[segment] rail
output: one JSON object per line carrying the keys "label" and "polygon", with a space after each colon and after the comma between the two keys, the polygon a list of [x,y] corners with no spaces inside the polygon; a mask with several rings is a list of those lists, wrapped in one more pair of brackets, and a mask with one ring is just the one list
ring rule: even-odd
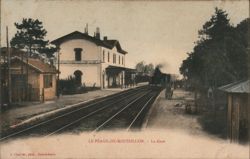
{"label": "rail", "polygon": [[[91,103],[90,104],[85,106],[78,109],[73,110],[60,115],[48,120],[44,121],[41,122],[28,127],[27,126],[23,128],[18,127],[11,130],[12,133],[6,134],[8,135],[1,136],[0,141],[1,141],[17,136],[21,134],[29,131],[43,125],[48,124],[48,123],[64,117],[69,116],[69,115],[74,116],[73,113],[77,113],[81,110],[82,110],[93,107],[98,104],[103,103],[101,102],[106,102],[108,101],[107,105],[100,108],[88,114],[83,117],[77,119],[70,123],[68,123],[60,127],[60,128],[49,133],[50,134],[45,136],[48,136],[54,134],[62,130],[75,123],[92,115],[100,111],[109,107],[109,106],[121,101],[130,97],[135,97],[136,93],[137,95],[139,90],[147,88],[144,86],[141,87],[139,87],[132,89],[113,95],[107,97],[98,101]],[[116,100],[113,102],[114,98]],[[112,101],[111,102],[111,103],[108,102]],[[17,130],[20,129],[22,130]]]}

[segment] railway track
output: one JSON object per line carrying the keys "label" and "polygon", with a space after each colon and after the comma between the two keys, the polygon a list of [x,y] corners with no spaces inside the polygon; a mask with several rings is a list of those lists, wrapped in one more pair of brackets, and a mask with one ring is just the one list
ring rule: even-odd
{"label": "railway track", "polygon": [[143,124],[143,120],[150,107],[151,103],[152,104],[159,93],[159,92],[154,91],[150,91],[148,92],[136,99],[134,102],[127,105],[121,109],[112,116],[109,118],[95,129],[94,132],[102,130],[113,129],[125,129],[128,131],[132,129],[140,129],[142,124]]}
{"label": "railway track", "polygon": [[[126,127],[128,129],[135,127],[138,123],[142,123],[143,117],[147,111],[148,108],[159,92],[160,89],[153,89],[149,86],[139,87],[140,88],[133,89],[112,95],[105,98],[90,102],[82,105],[77,108],[63,112],[57,114],[48,119],[35,123],[31,125],[20,126],[6,131],[1,134],[0,142],[2,141],[11,139],[19,137],[32,136],[41,136],[45,137],[66,132],[79,131],[90,131],[94,132],[111,128],[122,128]],[[116,125],[118,121],[127,121],[123,123],[120,122],[119,126]]]}

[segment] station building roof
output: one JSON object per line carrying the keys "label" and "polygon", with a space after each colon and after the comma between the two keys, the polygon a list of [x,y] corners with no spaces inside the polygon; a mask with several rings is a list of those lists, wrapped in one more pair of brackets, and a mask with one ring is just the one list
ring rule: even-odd
{"label": "station building roof", "polygon": [[68,40],[75,39],[84,39],[94,43],[99,46],[105,47],[109,49],[114,49],[112,48],[116,47],[118,52],[123,54],[127,54],[128,53],[124,50],[122,48],[118,40],[108,40],[106,36],[106,39],[102,40],[99,38],[94,37],[89,35],[88,34],[77,31],[75,31],[71,33],[56,39],[50,42],[55,45],[59,45],[64,42]]}

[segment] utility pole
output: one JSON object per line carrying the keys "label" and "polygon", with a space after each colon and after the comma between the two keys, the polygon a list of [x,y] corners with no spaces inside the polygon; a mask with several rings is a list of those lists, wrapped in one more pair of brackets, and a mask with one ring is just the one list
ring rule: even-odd
{"label": "utility pole", "polygon": [[[2,51],[1,46],[0,49],[0,112],[1,114],[1,110],[3,105],[3,96],[2,98],[3,92],[3,75],[2,71],[4,63],[4,60],[2,61],[3,58],[1,53]],[[0,47],[1,45],[1,38],[0,40]],[[1,31],[1,26],[0,29]]]}
{"label": "utility pole", "polygon": [[[250,110],[249,103],[248,104],[247,110],[248,108],[247,112],[248,111],[247,115],[248,117],[248,127],[249,129],[250,127]],[[248,57],[248,78],[250,78],[250,62],[249,64],[250,60],[250,56],[249,56]],[[248,55],[249,55],[250,55],[250,40],[248,40],[248,43],[247,51]],[[250,38],[250,29],[249,31],[250,26],[250,22],[248,20],[248,39]],[[248,141],[250,141],[250,130],[248,129]],[[248,102],[249,102],[250,96],[250,94],[248,94]],[[249,16],[250,14],[250,9],[249,11]],[[250,156],[250,152],[249,150],[249,154]]]}
{"label": "utility pole", "polygon": [[60,77],[60,49],[57,45],[57,63],[58,67],[57,65],[58,69],[57,82],[57,96],[59,99],[60,95],[60,89],[59,91],[60,87],[59,89],[60,85],[59,83]]}
{"label": "utility pole", "polygon": [[11,68],[10,57],[11,59],[9,46],[8,31],[8,26],[6,26],[6,38],[7,46],[8,60],[8,99],[9,105],[12,101],[12,92],[11,88],[12,90],[11,83]]}
{"label": "utility pole", "polygon": [[23,64],[24,60],[24,54],[22,51],[21,56],[21,62],[22,60],[21,65],[21,77],[22,83],[21,94],[21,98],[20,96],[18,97],[22,99],[19,100],[23,101],[25,96],[25,92],[23,91],[25,91],[24,87],[25,89],[24,83],[25,85],[25,81],[24,68],[24,62]]}
{"label": "utility pole", "polygon": [[[32,46],[31,45],[33,44],[30,44],[27,52],[26,61],[26,100],[29,101],[30,94],[29,85],[29,68],[28,70],[29,64],[29,58],[31,55],[31,48]],[[29,40],[30,42],[31,43],[31,40]]]}

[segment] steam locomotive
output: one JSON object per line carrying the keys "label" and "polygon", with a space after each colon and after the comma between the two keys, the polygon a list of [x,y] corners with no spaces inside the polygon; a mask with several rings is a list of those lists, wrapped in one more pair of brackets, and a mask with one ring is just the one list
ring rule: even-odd
{"label": "steam locomotive", "polygon": [[156,68],[154,72],[153,76],[150,77],[149,85],[150,83],[150,85],[161,86],[165,87],[166,85],[171,83],[171,76],[170,74],[162,73],[159,68]]}
{"label": "steam locomotive", "polygon": [[156,69],[153,75],[150,79],[149,85],[150,84],[152,86],[156,86],[160,87],[165,88],[165,98],[167,99],[171,99],[173,95],[174,85],[174,83],[171,78],[171,76],[172,75],[163,73],[158,69],[156,67]]}

